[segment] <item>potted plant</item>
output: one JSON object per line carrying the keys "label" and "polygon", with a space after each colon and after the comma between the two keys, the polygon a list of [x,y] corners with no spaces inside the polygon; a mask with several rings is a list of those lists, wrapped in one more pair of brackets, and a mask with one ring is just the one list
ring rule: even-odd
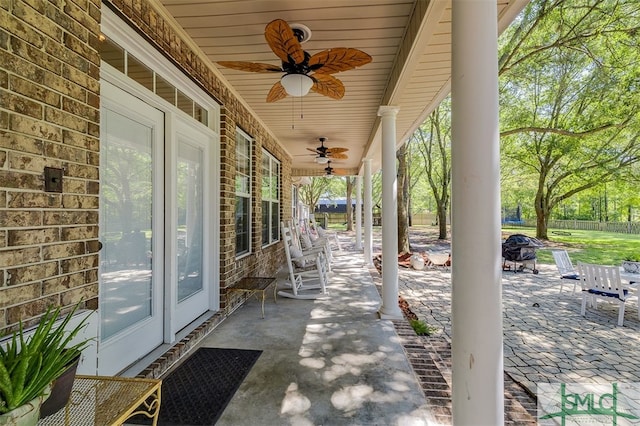
{"label": "potted plant", "polygon": [[[26,333],[21,322],[18,330],[13,333],[5,345],[0,345],[0,425],[37,425],[40,406],[47,396],[53,383],[78,357],[81,352],[89,343],[91,339],[72,344],[70,343],[85,325],[86,318],[70,330],[66,330],[77,308],[77,306],[60,320],[61,307],[48,308],[38,325],[32,333]],[[28,411],[25,418],[24,410]],[[21,420],[15,420],[16,415]]]}
{"label": "potted plant", "polygon": [[625,257],[622,263],[622,266],[625,271],[631,273],[640,273],[640,253],[631,253]]}

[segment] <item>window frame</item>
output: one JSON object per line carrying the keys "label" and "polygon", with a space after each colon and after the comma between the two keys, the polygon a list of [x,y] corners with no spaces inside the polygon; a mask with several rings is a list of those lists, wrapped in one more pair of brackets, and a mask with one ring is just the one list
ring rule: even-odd
{"label": "window frame", "polygon": [[[252,254],[252,198],[253,160],[252,155],[254,139],[239,128],[236,128],[236,146],[235,150],[236,156],[236,167],[234,179],[235,181],[235,257],[238,259]],[[245,224],[246,228],[242,233],[246,244],[246,249],[239,250],[238,240],[239,230],[238,212],[239,200],[246,200],[247,206],[246,213],[247,219]],[[246,159],[245,168],[249,174],[240,173],[240,161],[241,157]],[[238,143],[239,137],[244,139],[246,143],[246,152],[239,152],[240,143]],[[243,179],[246,185],[246,192],[239,191],[240,184],[239,179]]]}
{"label": "window frame", "polygon": [[[263,148],[262,153],[261,172],[262,170],[261,195],[261,207],[264,210],[264,204],[268,202],[267,225],[267,233],[268,241],[265,242],[265,233],[264,211],[262,212],[261,222],[262,228],[261,241],[262,247],[267,247],[280,241],[280,218],[281,176],[281,162],[273,155]],[[265,179],[265,158],[268,162],[267,172],[269,177]],[[275,191],[275,197],[264,196],[271,194]],[[276,228],[275,233],[273,228],[274,224]],[[265,189],[265,182],[268,184]]]}

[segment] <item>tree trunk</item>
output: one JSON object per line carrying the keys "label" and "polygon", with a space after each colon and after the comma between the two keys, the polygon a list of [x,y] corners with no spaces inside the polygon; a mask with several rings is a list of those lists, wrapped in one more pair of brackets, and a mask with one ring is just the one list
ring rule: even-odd
{"label": "tree trunk", "polygon": [[543,194],[537,193],[535,199],[536,223],[536,238],[546,240],[548,240],[548,227],[547,229],[549,214],[549,210],[545,203]]}
{"label": "tree trunk", "polygon": [[351,202],[352,197],[353,187],[355,182],[355,178],[348,176],[346,178],[346,231],[352,231],[353,229],[352,222],[353,224],[353,215],[352,200]]}
{"label": "tree trunk", "polygon": [[406,144],[404,144],[397,150],[396,155],[398,160],[398,164],[397,183],[398,181],[397,202],[398,232],[398,254],[410,253],[408,217],[407,212],[408,173],[406,149]]}
{"label": "tree trunk", "polygon": [[437,214],[438,216],[439,234],[438,239],[446,239],[447,237],[447,209],[445,208],[440,208],[440,204],[438,210]]}

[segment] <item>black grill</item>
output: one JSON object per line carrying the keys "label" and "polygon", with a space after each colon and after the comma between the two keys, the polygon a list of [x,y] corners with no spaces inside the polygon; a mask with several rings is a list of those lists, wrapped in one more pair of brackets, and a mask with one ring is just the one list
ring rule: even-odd
{"label": "black grill", "polygon": [[[507,262],[513,262],[513,271],[523,270],[529,265],[533,264],[533,268],[530,268],[534,274],[537,274],[536,263],[537,258],[536,251],[539,248],[543,247],[543,244],[535,238],[520,234],[513,234],[506,239],[502,244],[503,270],[511,270],[512,266],[507,264]],[[516,266],[520,263],[519,267]]]}

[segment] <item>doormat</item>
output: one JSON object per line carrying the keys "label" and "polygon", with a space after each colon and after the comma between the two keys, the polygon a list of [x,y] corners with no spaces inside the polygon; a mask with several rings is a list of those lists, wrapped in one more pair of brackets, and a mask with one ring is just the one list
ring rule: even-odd
{"label": "doormat", "polygon": [[[161,390],[161,402],[158,426],[191,426],[214,425],[263,351],[256,350],[228,349],[220,348],[200,348],[163,380]],[[151,419],[138,415],[126,421],[127,424],[152,424]]]}

